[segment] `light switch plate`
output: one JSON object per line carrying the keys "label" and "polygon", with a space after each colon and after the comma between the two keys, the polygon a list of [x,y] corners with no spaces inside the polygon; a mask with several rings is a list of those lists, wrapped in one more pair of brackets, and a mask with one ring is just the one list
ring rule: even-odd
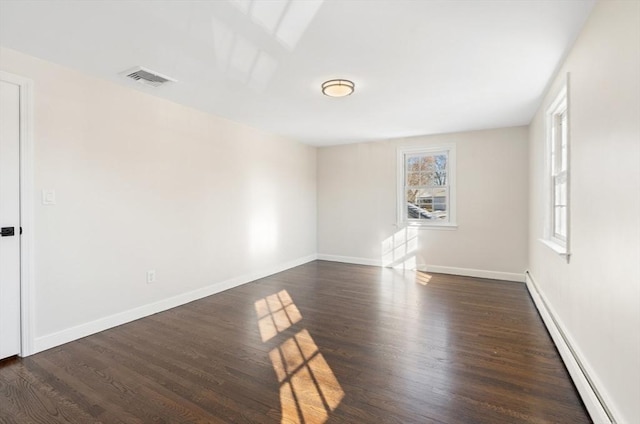
{"label": "light switch plate", "polygon": [[151,284],[156,282],[156,271],[154,270],[148,270],[146,275],[148,284]]}
{"label": "light switch plate", "polygon": [[54,189],[43,189],[42,192],[42,204],[45,205],[55,205],[56,203],[56,194]]}

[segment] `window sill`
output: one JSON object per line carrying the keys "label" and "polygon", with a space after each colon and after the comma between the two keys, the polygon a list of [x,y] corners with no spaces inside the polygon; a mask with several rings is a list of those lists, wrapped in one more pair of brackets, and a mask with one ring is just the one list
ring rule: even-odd
{"label": "window sill", "polygon": [[406,222],[399,225],[400,228],[405,227],[410,228],[414,228],[422,230],[447,230],[451,231],[453,230],[457,230],[458,226],[457,224],[449,223],[436,224],[420,223]]}
{"label": "window sill", "polygon": [[539,239],[539,241],[561,256],[568,258],[571,254],[568,252],[566,247],[547,239]]}

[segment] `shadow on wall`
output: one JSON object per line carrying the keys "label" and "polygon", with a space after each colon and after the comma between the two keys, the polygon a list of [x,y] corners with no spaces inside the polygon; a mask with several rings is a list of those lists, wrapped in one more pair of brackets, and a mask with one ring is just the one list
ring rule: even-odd
{"label": "shadow on wall", "polygon": [[302,316],[286,289],[254,302],[261,338],[264,343],[271,343],[275,347],[268,353],[279,383],[282,423],[323,423],[327,421],[331,412],[335,410],[345,395],[333,372],[321,353],[308,331],[304,328],[286,339],[282,333],[293,325],[302,321]]}
{"label": "shadow on wall", "polygon": [[399,230],[391,236],[386,239],[381,243],[382,259],[382,266],[387,267],[409,270],[416,270],[416,253],[418,246],[418,229],[411,227],[406,227]]}

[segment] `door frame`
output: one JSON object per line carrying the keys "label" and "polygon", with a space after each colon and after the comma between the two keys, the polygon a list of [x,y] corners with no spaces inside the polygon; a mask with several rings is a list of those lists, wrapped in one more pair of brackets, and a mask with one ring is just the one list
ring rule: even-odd
{"label": "door frame", "polygon": [[25,357],[34,353],[34,322],[33,318],[34,306],[34,263],[33,259],[34,233],[34,219],[33,208],[34,204],[33,165],[33,116],[33,81],[29,79],[4,71],[0,71],[0,79],[4,81],[18,85],[20,89],[19,105],[20,117],[20,143],[19,147],[20,157],[19,169],[20,177],[20,225],[22,232],[20,239],[20,323],[21,343],[20,356]]}

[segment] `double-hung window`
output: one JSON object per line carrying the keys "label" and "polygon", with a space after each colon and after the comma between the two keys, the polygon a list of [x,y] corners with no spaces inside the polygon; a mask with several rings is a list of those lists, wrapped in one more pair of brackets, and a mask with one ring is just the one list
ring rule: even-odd
{"label": "double-hung window", "polygon": [[547,149],[548,202],[549,206],[547,216],[548,216],[544,239],[548,245],[560,254],[568,255],[569,229],[569,184],[570,180],[569,169],[569,113],[567,97],[567,85],[565,85],[547,110],[546,116],[547,126]]}
{"label": "double-hung window", "polygon": [[439,226],[455,226],[455,146],[450,145],[441,147],[425,148],[398,148],[398,220],[400,225]]}

